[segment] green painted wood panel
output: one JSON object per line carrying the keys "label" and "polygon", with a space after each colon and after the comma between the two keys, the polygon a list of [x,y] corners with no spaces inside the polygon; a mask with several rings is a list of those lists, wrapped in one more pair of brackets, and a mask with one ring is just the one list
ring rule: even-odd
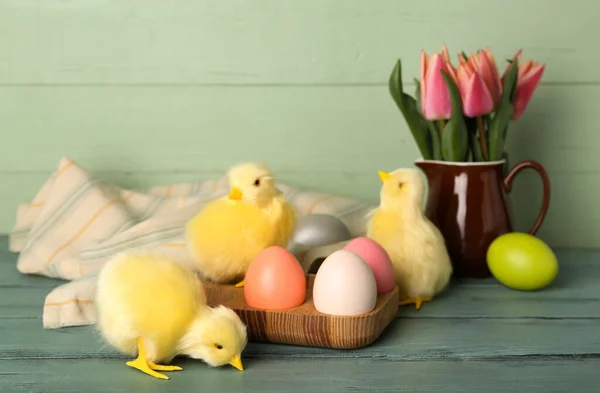
{"label": "green painted wood panel", "polygon": [[[10,142],[0,145],[0,201],[0,232],[7,232],[13,226],[16,205],[30,200],[55,167],[61,155],[68,155],[102,178],[129,187],[220,177],[231,163],[255,158],[269,162],[281,180],[292,184],[377,202],[380,184],[376,171],[411,165],[418,152],[402,118],[384,87],[172,87],[150,88],[128,87],[0,87],[0,105],[8,115],[0,118],[0,129],[10,130]],[[600,86],[542,86],[526,114],[510,131],[508,142],[513,162],[523,159],[536,159],[546,166],[553,182],[551,208],[539,235],[554,246],[595,246],[598,240],[600,209],[595,197],[600,193],[600,177],[589,140],[589,131],[595,127],[595,104],[600,98]],[[515,218],[518,230],[528,230],[541,204],[541,184],[534,173],[525,172],[516,179],[513,194]]]}
{"label": "green painted wood panel", "polygon": [[[61,154],[68,154],[96,171],[143,172],[185,171],[213,175],[239,160],[264,158],[273,163],[273,169],[284,174],[322,172],[328,175],[371,174],[377,185],[379,168],[411,163],[419,152],[385,86],[323,86],[289,87],[250,86],[204,87],[74,87],[70,86],[32,87],[0,87],[0,106],[4,112],[2,132],[11,138],[0,146],[0,167],[23,173],[54,171]],[[518,159],[525,155],[540,160],[552,174],[575,173],[593,170],[596,161],[589,135],[594,126],[596,103],[600,98],[600,86],[553,86],[540,87],[524,116],[509,129],[508,140],[510,151]],[[356,195],[373,196],[379,190],[355,190]],[[17,161],[16,152],[27,154]]]}
{"label": "green painted wood panel", "polygon": [[9,59],[0,63],[0,82],[16,84],[305,84],[384,84],[397,57],[405,58],[407,75],[417,75],[419,49],[439,50],[444,40],[454,52],[491,45],[500,59],[511,57],[521,46],[526,55],[550,63],[546,82],[599,81],[597,66],[598,54],[590,47],[598,29],[596,19],[599,5],[589,1],[573,1],[566,6],[563,0],[507,0],[492,2],[473,0],[404,2],[393,0],[305,0],[301,1],[261,0],[179,0],[176,5],[157,0],[89,0],[82,2],[51,0],[0,0],[0,46],[3,59]]}
{"label": "green painted wood panel", "polygon": [[[235,161],[258,158],[270,163],[282,181],[377,202],[379,182],[375,171],[411,165],[418,152],[401,116],[387,92],[386,81],[396,58],[404,58],[406,82],[418,75],[419,49],[438,50],[445,41],[452,51],[492,46],[500,62],[522,47],[526,56],[549,64],[542,83],[524,117],[510,130],[509,143],[512,160],[537,159],[547,167],[553,183],[552,204],[539,236],[554,246],[598,247],[600,175],[592,151],[600,140],[594,130],[600,122],[595,104],[600,98],[597,54],[589,47],[600,29],[594,19],[600,8],[596,3],[583,1],[566,6],[560,0],[513,0],[485,3],[476,0],[413,2],[350,0],[277,1],[273,0],[181,1],[177,6],[158,1],[120,1],[92,0],[84,2],[0,0],[0,171],[0,233],[7,233],[13,225],[16,205],[28,201],[65,154],[104,178],[130,188],[220,176]],[[517,179],[513,195],[517,230],[527,230],[540,204],[540,183],[531,172]]]}

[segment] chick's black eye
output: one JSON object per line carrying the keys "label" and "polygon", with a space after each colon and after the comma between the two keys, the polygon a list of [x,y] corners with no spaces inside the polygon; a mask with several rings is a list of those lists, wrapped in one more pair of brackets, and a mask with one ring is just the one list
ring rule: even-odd
{"label": "chick's black eye", "polygon": [[223,346],[219,344],[215,344],[215,347],[220,350],[224,347]]}
{"label": "chick's black eye", "polygon": [[402,188],[403,184],[401,181],[399,184],[398,182],[398,187],[401,188]]}
{"label": "chick's black eye", "polygon": [[260,184],[260,179],[256,179],[253,184],[255,185],[253,186],[259,186]]}

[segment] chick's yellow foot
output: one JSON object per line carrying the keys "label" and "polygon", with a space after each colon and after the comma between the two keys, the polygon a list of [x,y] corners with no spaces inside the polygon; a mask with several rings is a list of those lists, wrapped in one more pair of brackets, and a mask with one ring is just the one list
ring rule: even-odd
{"label": "chick's yellow foot", "polygon": [[127,362],[126,365],[137,369],[149,375],[159,379],[170,379],[165,375],[157,372],[154,370],[169,371],[171,370],[165,370],[164,367],[178,367],[176,366],[163,366],[157,365],[152,362],[149,362],[146,358],[146,349],[145,344],[142,338],[137,338],[138,352],[138,356],[135,360]]}
{"label": "chick's yellow foot", "polygon": [[183,370],[182,368],[178,366],[168,365],[159,365],[149,361],[148,362],[149,367],[153,370],[160,371],[179,371]]}
{"label": "chick's yellow foot", "polygon": [[165,375],[157,372],[153,370],[145,359],[139,357],[132,361],[127,362],[126,365],[137,369],[155,378],[168,380],[170,378]]}
{"label": "chick's yellow foot", "polygon": [[236,288],[243,287],[244,287],[245,283],[245,280],[243,280],[241,281],[235,285]]}
{"label": "chick's yellow foot", "polygon": [[419,310],[424,302],[432,301],[431,300],[431,298],[427,297],[421,297],[417,298],[410,298],[400,302],[399,305],[401,306],[411,304],[415,304],[416,309]]}

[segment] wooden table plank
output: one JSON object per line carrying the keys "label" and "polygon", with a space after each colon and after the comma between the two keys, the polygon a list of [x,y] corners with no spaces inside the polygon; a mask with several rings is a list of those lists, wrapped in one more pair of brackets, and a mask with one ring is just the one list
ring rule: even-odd
{"label": "wooden table plank", "polygon": [[[242,356],[250,358],[273,358],[286,359],[294,357],[370,358],[384,356],[390,358],[407,360],[492,358],[500,356],[527,356],[584,354],[600,355],[599,321],[590,319],[429,319],[414,319],[396,319],[375,343],[368,347],[355,350],[329,350],[318,348],[271,344],[250,343]],[[103,345],[93,327],[73,327],[56,330],[44,330],[39,319],[0,319],[0,359],[69,358],[124,358]]]}
{"label": "wooden table plank", "polygon": [[185,370],[175,373],[170,373],[171,379],[167,381],[156,380],[125,366],[122,361],[97,359],[81,360],[56,360],[0,361],[0,392],[22,391],[51,393],[55,392],[80,391],[79,387],[84,383],[86,393],[136,391],[147,393],[154,392],[320,392],[444,392],[448,393],[481,392],[526,392],[531,393],[598,392],[600,359],[559,359],[548,362],[536,359],[501,361],[468,361],[460,362],[446,361],[398,362],[385,359],[290,359],[284,362],[271,359],[249,360],[245,362],[246,371],[240,372],[230,367],[211,369],[202,363],[189,360],[176,360]]}
{"label": "wooden table plank", "polygon": [[[595,263],[597,252],[578,252],[564,251],[562,260],[568,261],[561,269],[561,274],[553,286],[543,291],[529,293],[509,290],[490,280],[469,280],[456,284],[443,296],[418,311],[405,307],[401,309],[396,320],[373,346],[356,351],[326,351],[316,348],[253,344],[249,346],[246,356],[322,356],[371,357],[386,354],[402,359],[487,357],[494,353],[508,355],[598,353],[600,344],[587,330],[594,327],[600,311],[598,295],[599,265]],[[5,252],[0,257],[0,284],[3,294],[0,298],[0,338],[0,358],[39,357],[57,356],[62,358],[115,357],[114,352],[101,346],[92,328],[70,328],[53,331],[43,330],[41,322],[42,304],[46,295],[59,281],[19,274],[14,267],[16,256]],[[569,330],[570,334],[564,338],[563,329]]]}
{"label": "wooden table plank", "polygon": [[0,239],[0,391],[61,392],[76,390],[85,382],[87,392],[109,392],[127,390],[186,392],[199,389],[203,391],[330,392],[336,391],[457,392],[515,392],[565,392],[577,387],[576,392],[595,392],[600,379],[600,339],[598,335],[600,312],[600,252],[593,250],[560,250],[561,272],[552,287],[536,292],[518,292],[504,287],[492,280],[463,280],[455,282],[445,294],[419,311],[403,307],[393,323],[373,345],[362,349],[349,351],[270,344],[250,343],[243,355],[246,371],[242,373],[227,367],[212,370],[202,363],[184,359],[176,361],[186,369],[167,382],[154,380],[123,365],[125,358],[103,344],[93,326],[43,330],[41,318],[43,300],[49,291],[62,281],[20,274],[15,267],[16,255],[7,252]]}
{"label": "wooden table plank", "polygon": [[0,237],[0,290],[7,288],[20,288],[37,289],[39,292],[44,293],[48,292],[53,288],[66,282],[63,280],[53,279],[46,277],[34,275],[23,274],[18,271],[16,267],[17,255],[7,251],[4,244],[2,244],[3,237]]}

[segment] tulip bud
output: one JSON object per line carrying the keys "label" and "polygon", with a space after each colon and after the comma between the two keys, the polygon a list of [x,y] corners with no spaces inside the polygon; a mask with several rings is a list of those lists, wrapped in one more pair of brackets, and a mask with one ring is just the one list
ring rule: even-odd
{"label": "tulip bud", "polygon": [[426,53],[422,50],[421,55],[421,109],[424,117],[429,120],[434,120],[449,119],[451,115],[451,104],[450,95],[441,73],[442,70],[448,72],[448,68],[444,62],[442,56],[435,52],[429,59]]}
{"label": "tulip bud", "polygon": [[[514,57],[520,64],[518,71],[517,82],[514,100],[514,111],[511,120],[516,121],[522,116],[530,101],[541,79],[546,66],[528,59],[525,63],[520,63],[520,59],[522,51],[520,49]],[[510,64],[506,69],[502,78],[504,79],[510,68]]]}
{"label": "tulip bud", "polygon": [[463,101],[463,110],[465,115],[469,117],[477,117],[491,112],[494,108],[495,104],[490,91],[483,79],[481,74],[477,70],[477,65],[473,62],[468,62],[462,59],[457,70],[457,74],[461,96]]}

